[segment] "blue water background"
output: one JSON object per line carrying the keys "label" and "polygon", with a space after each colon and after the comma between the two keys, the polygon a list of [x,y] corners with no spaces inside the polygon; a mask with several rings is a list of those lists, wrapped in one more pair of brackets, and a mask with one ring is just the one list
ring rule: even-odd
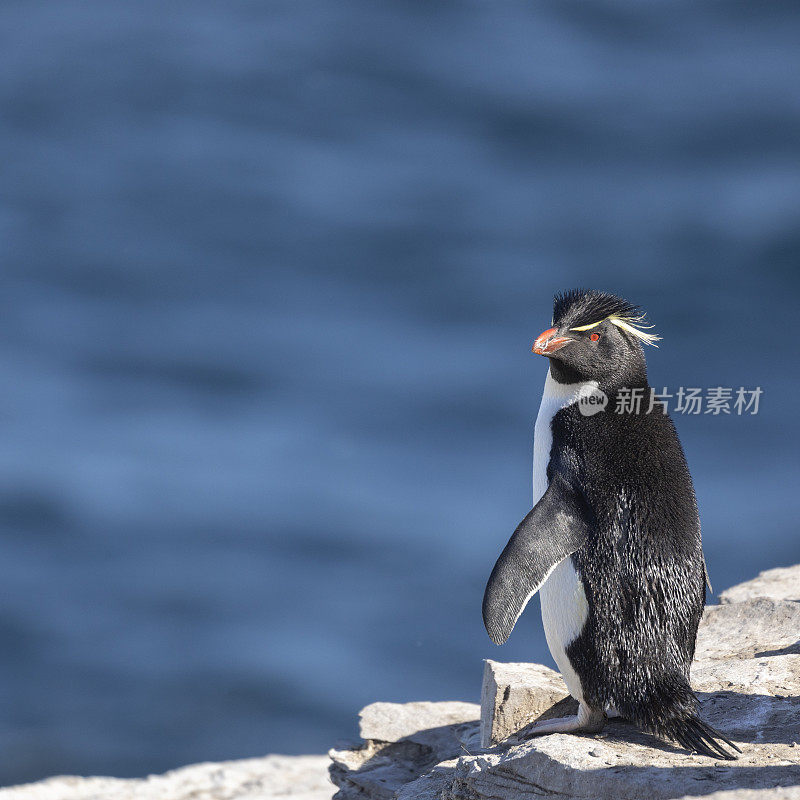
{"label": "blue water background", "polygon": [[759,415],[675,418],[695,477],[711,579],[723,588],[765,569],[800,561],[798,463],[800,244],[800,6],[794,3],[604,1],[579,3],[159,2],[9,0],[0,7],[0,242],[3,283],[0,295],[0,587],[0,784],[64,772],[139,775],[188,763],[278,752],[319,752],[356,731],[355,712],[374,700],[478,699],[483,657],[549,662],[535,600],[505,648],[491,646],[479,619],[482,588],[497,553],[530,505],[531,440],[546,363],[529,353],[532,339],[550,323],[552,292],[578,284],[611,289],[645,306],[665,340],[647,355],[655,386],[763,387]]}

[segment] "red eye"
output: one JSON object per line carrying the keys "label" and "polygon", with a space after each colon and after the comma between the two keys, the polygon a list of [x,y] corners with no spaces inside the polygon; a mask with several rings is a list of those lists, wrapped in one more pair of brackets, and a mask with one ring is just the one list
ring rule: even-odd
{"label": "red eye", "polygon": [[593,341],[598,341],[600,337],[601,336],[597,333],[592,333],[590,336],[590,340]]}

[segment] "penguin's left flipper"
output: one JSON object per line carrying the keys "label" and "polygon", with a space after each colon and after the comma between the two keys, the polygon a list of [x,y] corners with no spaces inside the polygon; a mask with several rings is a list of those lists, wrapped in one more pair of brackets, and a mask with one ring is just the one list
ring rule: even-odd
{"label": "penguin's left flipper", "polygon": [[542,498],[518,526],[493,568],[485,591],[482,610],[485,626],[493,643],[500,645],[506,641],[526,605],[558,564],[581,547],[595,525],[593,516],[585,500],[563,475],[556,473]]}

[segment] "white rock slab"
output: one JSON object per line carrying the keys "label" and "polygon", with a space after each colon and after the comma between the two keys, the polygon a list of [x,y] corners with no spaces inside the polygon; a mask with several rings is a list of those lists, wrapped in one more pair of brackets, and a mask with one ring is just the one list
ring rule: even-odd
{"label": "white rock slab", "polygon": [[695,658],[699,661],[737,657],[750,658],[779,654],[800,653],[800,603],[779,599],[757,597],[739,602],[706,607],[699,629]]}
{"label": "white rock slab", "polygon": [[719,595],[720,603],[732,603],[739,602],[757,597],[769,597],[773,599],[800,602],[800,565],[772,569],[760,573],[756,578],[734,586],[726,590]]}
{"label": "white rock slab", "polygon": [[494,746],[541,716],[569,694],[560,674],[543,665],[531,663],[504,663],[486,659],[484,666],[481,700],[481,745],[484,749]]}
{"label": "white rock slab", "polygon": [[[366,707],[361,713],[361,734],[366,740],[357,747],[330,750],[331,776],[340,789],[336,800],[395,800],[402,791],[407,798],[417,798],[411,792],[420,791],[420,798],[438,797],[438,779],[449,770],[441,764],[479,750],[478,723],[480,708],[476,703],[446,702],[376,703]],[[414,787],[415,782],[424,777],[426,781]]]}
{"label": "white rock slab", "polygon": [[296,800],[330,800],[335,790],[328,776],[329,758],[319,755],[291,756],[270,755],[266,757],[226,762],[197,764],[141,779],[119,779],[100,777],[56,777],[36,783],[0,790],[0,800],[270,800],[277,798]]}
{"label": "white rock slab", "polygon": [[390,742],[395,742],[425,730],[475,721],[479,718],[480,710],[476,704],[456,701],[444,702],[412,702],[403,704],[382,702],[376,702],[365,707],[360,713],[360,734],[363,739]]}

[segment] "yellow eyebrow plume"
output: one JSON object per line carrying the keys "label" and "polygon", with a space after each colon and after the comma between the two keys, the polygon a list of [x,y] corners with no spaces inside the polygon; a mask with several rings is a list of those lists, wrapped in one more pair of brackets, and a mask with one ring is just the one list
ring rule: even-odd
{"label": "yellow eyebrow plume", "polygon": [[656,343],[662,338],[655,334],[648,333],[641,328],[644,327],[653,327],[637,325],[636,321],[632,319],[624,319],[613,315],[608,318],[610,322],[620,328],[625,330],[646,344],[658,347]]}
{"label": "yellow eyebrow plume", "polygon": [[641,328],[646,327],[653,327],[640,324],[644,321],[643,317],[637,318],[623,318],[613,314],[608,317],[597,322],[582,326],[575,327],[570,329],[571,331],[580,332],[586,331],[598,326],[607,319],[617,327],[625,330],[646,344],[657,347],[656,342],[662,338],[654,334],[648,333]]}
{"label": "yellow eyebrow plume", "polygon": [[576,327],[569,329],[572,331],[581,332],[589,330],[600,325],[604,320],[600,320],[600,321],[590,324],[582,326]]}

